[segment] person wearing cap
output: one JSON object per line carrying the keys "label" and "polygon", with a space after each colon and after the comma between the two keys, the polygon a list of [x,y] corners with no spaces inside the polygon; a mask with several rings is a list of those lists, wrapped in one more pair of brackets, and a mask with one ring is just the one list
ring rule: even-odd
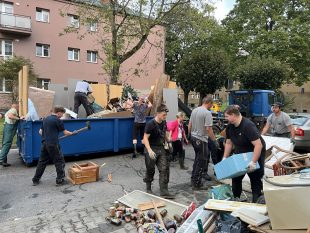
{"label": "person wearing cap", "polygon": [[155,164],[157,167],[159,172],[159,176],[160,196],[168,199],[172,199],[175,197],[168,191],[169,175],[169,162],[167,153],[164,146],[165,142],[169,140],[169,136],[167,130],[166,119],[168,110],[165,105],[159,105],[156,110],[156,117],[146,123],[145,131],[144,135],[143,142],[147,150],[147,152],[145,156],[146,172],[145,178],[143,180],[146,184],[146,190],[148,193],[152,193],[151,184],[154,179],[155,169]]}
{"label": "person wearing cap", "polygon": [[206,190],[210,188],[203,185],[202,181],[203,175],[206,176],[207,174],[208,166],[210,155],[208,147],[208,137],[210,137],[216,147],[219,148],[219,145],[216,139],[212,128],[213,122],[213,118],[211,113],[208,109],[212,108],[213,102],[213,98],[210,96],[208,96],[203,98],[201,106],[196,108],[193,110],[190,118],[189,127],[188,127],[191,139],[191,142],[195,152],[195,158],[192,171],[191,182],[193,190]]}
{"label": "person wearing cap", "polygon": [[7,162],[7,156],[9,152],[12,145],[15,134],[16,134],[18,122],[19,120],[25,118],[23,117],[19,117],[18,114],[18,110],[19,106],[18,103],[13,103],[10,109],[5,113],[4,118],[3,136],[2,141],[2,146],[0,154],[0,164],[4,167],[8,167],[12,165],[8,163]]}
{"label": "person wearing cap", "polygon": [[[147,109],[151,108],[152,106],[152,104],[148,101],[147,103],[145,102],[143,97],[141,96],[140,96],[137,101],[133,103],[132,108],[134,112],[134,116],[133,135],[133,145],[134,149],[133,156],[134,159],[137,155],[138,154],[137,149],[138,137],[140,137],[142,141],[143,137],[146,123],[146,117]],[[144,149],[142,146],[142,154],[144,153]]]}
{"label": "person wearing cap", "polygon": [[183,112],[179,112],[176,116],[176,120],[172,121],[167,124],[169,132],[170,132],[173,150],[172,157],[172,161],[176,161],[175,160],[178,154],[180,167],[182,170],[186,170],[189,168],[184,165],[185,155],[185,150],[183,146],[184,141],[188,145],[188,141],[186,137],[183,122],[184,118],[184,114]]}
{"label": "person wearing cap", "polygon": [[90,93],[92,93],[92,89],[88,82],[85,80],[81,81],[78,81],[76,85],[75,93],[74,98],[74,109],[73,111],[78,114],[79,106],[82,104],[86,112],[87,116],[93,114],[90,103],[88,102],[87,95]]}
{"label": "person wearing cap", "polygon": [[47,165],[52,160],[55,166],[57,175],[56,182],[57,186],[65,184],[65,161],[62,153],[60,149],[59,140],[59,133],[63,131],[63,134],[69,136],[75,133],[65,130],[63,122],[60,119],[65,112],[64,108],[60,106],[55,106],[51,115],[45,118],[39,131],[39,133],[42,137],[41,154],[37,166],[35,174],[32,180],[34,186],[38,185]]}
{"label": "person wearing cap", "polygon": [[[253,156],[251,162],[248,164],[247,169],[248,175],[250,179],[252,194],[252,200],[254,204],[262,194],[263,185],[262,180],[264,173],[264,164],[266,151],[266,147],[264,139],[261,136],[259,131],[254,123],[248,119],[243,117],[239,111],[237,107],[232,105],[227,107],[224,113],[226,119],[229,123],[226,128],[226,140],[223,158],[223,160],[225,159],[233,153],[236,154],[251,152],[253,152]],[[232,188],[233,194],[235,198],[240,198],[242,191],[242,181],[245,175],[241,175],[232,179]],[[260,164],[260,168],[256,170],[256,163]]]}
{"label": "person wearing cap", "polygon": [[268,131],[270,129],[272,135],[278,137],[284,137],[291,138],[293,141],[295,137],[295,132],[290,116],[286,113],[282,111],[281,112],[282,104],[278,102],[277,102],[272,105],[272,114],[268,116],[266,125],[265,126],[262,131],[262,135],[265,135]]}

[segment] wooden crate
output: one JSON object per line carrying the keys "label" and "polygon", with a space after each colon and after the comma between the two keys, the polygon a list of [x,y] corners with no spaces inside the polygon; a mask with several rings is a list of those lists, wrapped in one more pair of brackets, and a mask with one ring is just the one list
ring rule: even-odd
{"label": "wooden crate", "polygon": [[72,167],[68,169],[68,180],[70,181],[74,184],[81,184],[98,181],[99,179],[99,166],[96,164],[92,162],[86,162],[88,163],[79,164],[75,163]]}

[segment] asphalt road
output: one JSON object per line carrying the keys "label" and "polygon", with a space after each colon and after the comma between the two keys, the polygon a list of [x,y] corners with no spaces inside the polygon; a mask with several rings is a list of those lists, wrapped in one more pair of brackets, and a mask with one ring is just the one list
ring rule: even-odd
{"label": "asphalt road", "polygon": [[[129,192],[137,189],[145,191],[145,184],[142,180],[145,172],[144,158],[141,156],[135,159],[131,159],[131,154],[121,154],[115,155],[111,154],[85,158],[82,160],[75,160],[67,161],[66,168],[67,170],[74,162],[91,161],[101,164],[107,163],[101,169],[100,181],[81,185],[74,185],[70,184],[60,187],[56,187],[55,182],[56,174],[54,165],[49,165],[46,170],[42,178],[40,185],[34,187],[31,180],[35,171],[35,167],[26,167],[19,156],[17,150],[15,149],[9,153],[9,162],[12,163],[12,167],[6,168],[0,167],[0,222],[8,221],[27,217],[34,216],[61,211],[65,211],[69,212],[74,209],[86,207],[102,203],[106,205],[113,202],[118,198]],[[190,186],[190,181],[191,169],[187,171],[180,170],[178,164],[171,164],[170,181],[169,185],[173,191],[177,192],[176,201],[186,205],[193,201],[200,203],[204,203],[207,191],[203,192],[192,193]],[[191,168],[193,162],[194,153],[191,146],[187,146],[186,151],[186,157],[185,164]],[[158,172],[156,171],[153,191],[159,195]],[[112,183],[107,182],[107,174],[112,172]],[[216,184],[215,182],[209,182],[209,185]]]}

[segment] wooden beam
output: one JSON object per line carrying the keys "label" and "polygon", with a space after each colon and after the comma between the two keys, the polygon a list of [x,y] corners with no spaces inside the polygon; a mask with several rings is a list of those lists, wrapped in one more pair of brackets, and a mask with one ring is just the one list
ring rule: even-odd
{"label": "wooden beam", "polygon": [[22,96],[23,96],[22,100],[23,106],[23,115],[26,115],[28,112],[28,95],[29,79],[29,67],[27,66],[23,66],[22,75],[23,82],[22,80],[23,85]]}
{"label": "wooden beam", "polygon": [[18,78],[18,95],[19,111],[19,115],[21,116],[25,115],[23,113],[23,101],[22,103],[23,97],[23,72],[21,69],[18,74],[19,75]]}

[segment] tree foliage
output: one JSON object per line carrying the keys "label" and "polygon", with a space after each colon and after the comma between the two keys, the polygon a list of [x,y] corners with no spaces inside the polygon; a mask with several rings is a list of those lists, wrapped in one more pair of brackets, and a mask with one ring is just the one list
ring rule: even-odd
{"label": "tree foliage", "polygon": [[257,58],[248,58],[244,64],[239,66],[237,70],[237,75],[241,85],[241,88],[246,89],[257,89],[274,90],[278,90],[283,84],[288,82],[292,79],[293,73],[290,69],[290,67],[270,57],[265,59]]}
{"label": "tree foliage", "polygon": [[194,50],[190,53],[185,56],[177,66],[177,74],[176,72],[177,79],[189,79],[193,81],[194,90],[200,94],[201,99],[208,94],[213,94],[224,86],[227,79],[229,75],[229,62],[227,56],[224,51],[216,50],[211,50],[203,49],[205,50],[198,49],[200,50]]}
{"label": "tree foliage", "polygon": [[310,5],[308,0],[276,0],[272,1],[260,0],[251,0],[245,1],[237,0],[234,8],[223,22],[227,30],[228,35],[230,35],[230,48],[236,54],[240,54],[241,50],[245,51],[252,56],[267,57],[273,57],[282,62],[287,64],[292,67],[296,75],[294,80],[296,84],[301,84],[305,81],[309,80],[310,72]]}
{"label": "tree foliage", "polygon": [[[77,0],[75,1],[81,4],[75,7],[76,14],[79,15],[81,24],[86,26],[91,23],[96,22],[98,26],[98,40],[97,42],[100,46],[101,54],[100,59],[103,63],[103,70],[109,75],[111,84],[119,83],[119,77],[120,67],[125,61],[131,57],[146,43],[150,44],[152,47],[163,48],[163,46],[160,42],[165,40],[160,40],[154,43],[149,40],[149,34],[155,34],[160,37],[164,37],[159,30],[155,30],[157,25],[162,25],[175,7],[189,2],[189,0],[163,0],[157,1],[149,0],[108,0],[106,1],[92,0],[85,1]],[[64,33],[77,32],[82,40],[88,33],[73,27],[67,27]],[[64,16],[71,10],[65,9],[61,12]]]}
{"label": "tree foliage", "polygon": [[29,83],[31,84],[35,83],[38,76],[34,71],[33,67],[33,63],[28,59],[25,58],[21,56],[15,56],[13,57],[5,60],[1,60],[0,63],[0,77],[2,77],[9,81],[5,84],[9,85],[9,89],[13,90],[12,93],[13,101],[17,101],[18,91],[18,74],[20,70],[21,70],[23,66],[28,66],[29,68]]}

